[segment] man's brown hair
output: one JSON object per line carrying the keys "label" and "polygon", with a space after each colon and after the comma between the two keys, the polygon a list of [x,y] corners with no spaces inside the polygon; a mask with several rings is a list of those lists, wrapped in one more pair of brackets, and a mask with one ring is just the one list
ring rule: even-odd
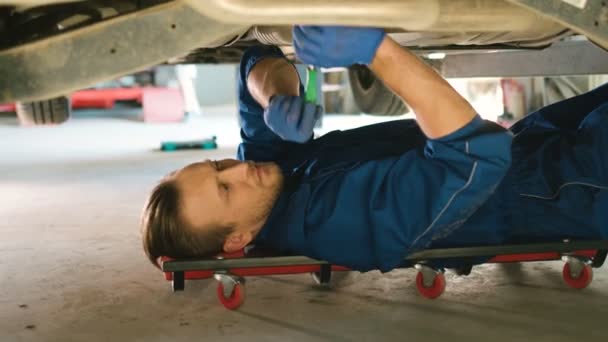
{"label": "man's brown hair", "polygon": [[194,227],[184,222],[180,213],[181,198],[179,189],[173,173],[163,178],[152,191],[144,208],[141,219],[141,230],[144,250],[150,260],[155,266],[160,268],[159,257],[164,256],[174,258],[187,258],[212,256],[221,252],[226,238],[233,230],[229,227],[218,226],[206,227]]}

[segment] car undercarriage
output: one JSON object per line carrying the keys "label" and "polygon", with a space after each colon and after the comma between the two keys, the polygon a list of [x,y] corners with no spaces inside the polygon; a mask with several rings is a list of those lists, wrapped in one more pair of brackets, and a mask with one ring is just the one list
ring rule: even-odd
{"label": "car undercarriage", "polygon": [[[35,101],[57,97],[96,83],[164,63],[236,63],[245,47],[256,44],[278,45],[289,55],[293,55],[291,44],[291,26],[295,24],[334,24],[384,27],[396,41],[424,57],[439,51],[447,57],[432,63],[446,76],[480,76],[497,68],[480,60],[493,59],[500,72],[518,74],[512,59],[500,60],[505,52],[514,53],[523,60],[537,55],[545,57],[537,62],[546,67],[545,73],[552,73],[545,60],[562,56],[560,72],[574,74],[608,72],[607,58],[598,58],[608,46],[608,8],[606,1],[592,0],[390,0],[384,1],[362,0],[178,0],[174,1],[144,0],[92,0],[88,1],[18,0],[1,0],[0,8],[0,103],[14,101]],[[470,58],[475,58],[475,68],[463,67]],[[567,63],[574,60],[589,60],[589,63]],[[534,73],[539,67],[527,68],[526,73]]]}

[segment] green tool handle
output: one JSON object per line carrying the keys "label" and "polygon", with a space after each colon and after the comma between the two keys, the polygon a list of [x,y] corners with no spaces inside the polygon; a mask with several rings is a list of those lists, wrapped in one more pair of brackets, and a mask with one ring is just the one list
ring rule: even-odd
{"label": "green tool handle", "polygon": [[217,149],[216,136],[214,136],[209,139],[198,140],[188,141],[169,141],[161,142],[161,151],[173,151],[187,149]]}
{"label": "green tool handle", "polygon": [[317,95],[318,86],[317,77],[318,73],[318,69],[314,67],[310,66],[307,69],[307,79],[305,93],[305,101],[309,103],[318,104],[318,93]]}

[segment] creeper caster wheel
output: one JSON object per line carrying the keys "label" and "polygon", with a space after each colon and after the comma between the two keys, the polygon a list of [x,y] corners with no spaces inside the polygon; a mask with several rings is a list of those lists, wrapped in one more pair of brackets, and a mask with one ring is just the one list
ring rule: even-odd
{"label": "creeper caster wheel", "polygon": [[564,280],[567,285],[573,288],[578,289],[583,289],[587,287],[592,281],[593,277],[593,271],[592,266],[576,258],[571,257],[567,257],[566,263],[564,265],[562,275]]}
{"label": "creeper caster wheel", "polygon": [[230,310],[234,310],[240,307],[244,303],[245,297],[245,288],[244,279],[237,277],[229,275],[221,274],[215,274],[215,279],[218,280],[217,291],[217,295],[220,302],[224,307]]}
{"label": "creeper caster wheel", "polygon": [[224,307],[230,310],[234,310],[241,306],[245,299],[245,288],[242,284],[238,284],[234,285],[232,291],[228,297],[225,294],[224,289],[224,285],[220,282],[217,287],[217,292],[218,298]]}
{"label": "creeper caster wheel", "polygon": [[416,265],[416,267],[419,271],[416,278],[416,284],[418,292],[424,297],[430,299],[434,299],[440,296],[444,293],[446,285],[445,277],[443,272],[434,270],[427,266],[421,265]]}

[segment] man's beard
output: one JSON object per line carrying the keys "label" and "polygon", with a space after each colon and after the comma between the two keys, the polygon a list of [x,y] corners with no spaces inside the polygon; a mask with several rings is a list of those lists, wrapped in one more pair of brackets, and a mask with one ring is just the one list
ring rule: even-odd
{"label": "man's beard", "polygon": [[264,197],[256,207],[254,211],[254,222],[266,221],[271,212],[282,189],[282,181],[281,181],[267,191],[267,196]]}

